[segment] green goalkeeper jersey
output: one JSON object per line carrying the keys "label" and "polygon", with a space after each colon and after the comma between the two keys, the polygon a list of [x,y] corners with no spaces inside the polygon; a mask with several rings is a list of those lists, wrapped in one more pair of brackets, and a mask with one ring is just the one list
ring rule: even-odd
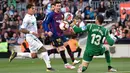
{"label": "green goalkeeper jersey", "polygon": [[114,40],[111,38],[108,30],[102,26],[95,24],[88,24],[85,26],[80,28],[75,25],[74,24],[73,29],[75,33],[84,32],[88,32],[88,36],[86,46],[86,50],[85,50],[88,54],[93,56],[94,55],[100,55],[104,53],[104,51],[105,51],[103,46],[104,40],[105,38],[107,40],[108,44],[112,46],[114,44]]}

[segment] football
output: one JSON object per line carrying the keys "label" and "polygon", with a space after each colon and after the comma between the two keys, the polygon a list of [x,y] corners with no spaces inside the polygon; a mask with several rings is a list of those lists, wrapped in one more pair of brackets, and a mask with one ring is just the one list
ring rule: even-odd
{"label": "football", "polygon": [[69,26],[68,22],[64,21],[62,21],[59,26],[60,29],[62,30],[66,30],[70,27]]}

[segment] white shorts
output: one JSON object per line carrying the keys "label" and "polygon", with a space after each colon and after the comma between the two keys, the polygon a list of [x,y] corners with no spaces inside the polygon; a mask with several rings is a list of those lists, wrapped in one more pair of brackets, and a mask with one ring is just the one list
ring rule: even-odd
{"label": "white shorts", "polygon": [[37,53],[39,49],[43,46],[42,42],[35,36],[31,34],[26,34],[26,41],[28,42],[30,51],[32,53]]}

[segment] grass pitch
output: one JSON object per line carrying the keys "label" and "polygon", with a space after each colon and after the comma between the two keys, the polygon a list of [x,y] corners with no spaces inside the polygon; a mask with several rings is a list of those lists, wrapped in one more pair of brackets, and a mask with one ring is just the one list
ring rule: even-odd
{"label": "grass pitch", "polygon": [[[65,69],[63,63],[61,59],[51,59],[51,61],[53,68],[57,69],[56,70],[55,72],[46,72],[46,69],[44,61],[39,59],[15,59],[10,63],[9,64],[8,59],[4,59],[0,58],[0,73],[77,73],[77,69],[79,65],[76,65],[76,69],[73,70]],[[112,72],[107,72],[107,64],[104,58],[102,59],[93,59],[93,60],[90,64],[88,69],[83,73],[110,73]],[[114,58],[116,59],[112,59],[112,65],[119,71],[114,73],[130,73],[130,58]],[[70,58],[68,61],[71,63]]]}

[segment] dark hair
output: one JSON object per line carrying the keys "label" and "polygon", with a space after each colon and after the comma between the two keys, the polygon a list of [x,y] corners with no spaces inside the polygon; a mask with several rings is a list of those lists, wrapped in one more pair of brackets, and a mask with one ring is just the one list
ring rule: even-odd
{"label": "dark hair", "polygon": [[60,1],[56,1],[52,4],[57,5],[55,4],[60,4],[62,2]]}
{"label": "dark hair", "polygon": [[125,34],[128,34],[129,31],[126,29],[124,31]]}
{"label": "dark hair", "polygon": [[51,5],[51,6],[56,4],[54,3],[54,1]]}
{"label": "dark hair", "polygon": [[103,15],[97,15],[97,19],[101,25],[103,23],[104,19]]}
{"label": "dark hair", "polygon": [[26,9],[29,9],[33,7],[35,5],[31,4],[28,4],[26,7]]}
{"label": "dark hair", "polygon": [[76,36],[78,35],[74,34],[71,36],[73,40],[74,39],[78,37]]}

